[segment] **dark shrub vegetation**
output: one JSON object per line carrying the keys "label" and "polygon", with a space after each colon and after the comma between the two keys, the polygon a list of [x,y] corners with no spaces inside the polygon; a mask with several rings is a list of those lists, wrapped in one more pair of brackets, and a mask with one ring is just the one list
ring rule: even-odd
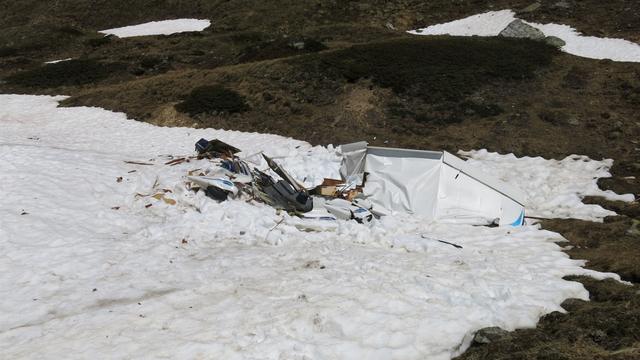
{"label": "dark shrub vegetation", "polygon": [[318,52],[326,49],[326,46],[319,41],[312,39],[305,39],[293,40],[289,38],[282,38],[280,39],[264,41],[246,47],[242,52],[239,58],[239,62],[251,62],[285,57],[308,53]]}
{"label": "dark shrub vegetation", "polygon": [[38,68],[21,72],[5,78],[10,84],[28,87],[48,88],[62,86],[73,86],[87,84],[102,80],[125,69],[123,65],[119,63],[105,63],[94,60],[87,59],[85,60],[70,60],[52,64],[47,64]]}
{"label": "dark shrub vegetation", "polygon": [[219,85],[212,86],[203,86],[194,88],[184,101],[175,106],[176,110],[191,115],[221,113],[236,113],[248,110],[249,108],[242,96],[236,92]]}
{"label": "dark shrub vegetation", "polygon": [[109,35],[105,36],[99,36],[90,38],[84,41],[85,44],[91,47],[97,48],[105,45],[110,43],[114,37],[115,36]]}
{"label": "dark shrub vegetation", "polygon": [[16,48],[10,47],[0,47],[0,57],[6,57],[13,56],[18,54],[18,50]]}
{"label": "dark shrub vegetation", "polygon": [[[357,46],[327,54],[320,61],[326,73],[341,76],[352,83],[364,78],[369,78],[380,86],[387,87],[399,94],[406,93],[434,101],[457,100],[485,84],[499,80],[514,80],[531,78],[536,70],[549,64],[557,50],[541,42],[518,39],[493,38],[427,37],[417,37],[407,39],[395,40]],[[486,109],[494,113],[497,109]]]}

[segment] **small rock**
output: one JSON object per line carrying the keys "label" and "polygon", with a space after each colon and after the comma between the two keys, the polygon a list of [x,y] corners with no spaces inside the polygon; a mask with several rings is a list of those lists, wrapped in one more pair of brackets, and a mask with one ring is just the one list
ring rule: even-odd
{"label": "small rock", "polygon": [[567,123],[570,125],[577,126],[581,125],[581,123],[577,118],[573,117],[572,117],[568,119]]}
{"label": "small rock", "polygon": [[533,3],[519,11],[521,13],[527,13],[532,12],[537,10],[541,7],[541,3],[539,2],[535,2]]}
{"label": "small rock", "polygon": [[498,327],[490,327],[484,328],[479,330],[475,335],[473,341],[479,344],[488,344],[494,341],[498,340],[508,334],[508,332]]}
{"label": "small rock", "polygon": [[290,44],[292,48],[299,50],[303,50],[305,47],[305,43],[300,41],[301,42],[294,42]]}
{"label": "small rock", "polygon": [[396,31],[394,30],[397,30],[393,24],[389,22],[388,21],[385,25],[388,29]]}
{"label": "small rock", "polygon": [[567,9],[571,7],[571,3],[569,1],[565,0],[562,0],[557,2],[552,6],[555,8],[560,8]]}
{"label": "small rock", "polygon": [[553,36],[548,36],[544,39],[545,43],[558,48],[561,48],[566,45],[566,42],[563,40],[557,37]]}
{"label": "small rock", "polygon": [[538,29],[534,27],[529,25],[518,19],[516,19],[509,24],[506,28],[499,33],[499,36],[514,38],[526,38],[536,40],[541,40],[545,38],[544,33]]}

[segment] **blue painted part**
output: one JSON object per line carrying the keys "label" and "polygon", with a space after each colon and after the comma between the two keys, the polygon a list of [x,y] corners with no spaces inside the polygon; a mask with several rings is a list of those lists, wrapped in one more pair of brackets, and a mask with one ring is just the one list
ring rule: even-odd
{"label": "blue painted part", "polygon": [[514,226],[523,226],[524,224],[524,219],[525,213],[524,208],[521,212],[521,213],[517,219],[511,224],[509,225]]}

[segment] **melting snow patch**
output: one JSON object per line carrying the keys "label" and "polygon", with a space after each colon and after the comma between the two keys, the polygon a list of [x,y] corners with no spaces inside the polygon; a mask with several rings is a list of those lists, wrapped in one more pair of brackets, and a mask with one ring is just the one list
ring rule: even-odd
{"label": "melting snow patch", "polygon": [[[616,61],[640,62],[640,45],[623,39],[603,38],[582,35],[575,29],[567,25],[551,24],[543,24],[524,22],[540,30],[547,36],[555,36],[565,41],[566,45],[562,47],[563,51],[578,56],[595,59],[610,59]],[[512,10],[502,10],[484,13],[442,24],[433,25],[426,28],[409,31],[409,33],[420,35],[442,35],[465,36],[497,36],[510,23],[517,18]]]}
{"label": "melting snow patch", "polygon": [[[571,274],[618,278],[615,274],[602,274],[583,269],[584,261],[571,260],[556,243],[563,240],[558,234],[534,227],[496,228],[430,223],[416,216],[385,217],[370,226],[341,220],[321,231],[304,232],[295,227],[298,221],[265,205],[240,201],[216,202],[186,189],[184,176],[189,170],[211,166],[207,160],[194,160],[173,166],[163,164],[173,155],[191,154],[194,141],[200,138],[218,138],[243,150],[240,156],[259,161],[250,155],[262,150],[275,157],[295,176],[310,185],[338,175],[339,160],[333,148],[313,147],[307,143],[279,136],[207,129],[165,128],[129,120],[123,114],[92,107],[58,108],[57,103],[65,97],[0,95],[0,199],[0,358],[39,357],[87,358],[102,352],[125,358],[222,358],[226,359],[349,358],[449,359],[467,348],[475,331],[488,325],[511,329],[534,326],[541,315],[560,309],[565,298],[589,298],[582,284],[562,279]],[[546,199],[573,191],[579,193],[592,185],[580,179],[574,189],[555,189],[546,173],[558,170],[551,162],[540,161],[526,179],[540,185],[537,194]],[[496,162],[489,157],[474,162],[502,171],[507,182],[522,174],[508,170],[526,168],[532,160],[508,158]],[[604,174],[609,163],[598,165],[582,159],[562,159],[593,178]],[[437,240],[458,244],[459,249]],[[152,196],[162,190],[163,197]]]}
{"label": "melting snow patch", "polygon": [[56,63],[68,61],[74,59],[72,58],[66,58],[64,59],[54,60],[45,62],[45,64],[54,64]]}
{"label": "melting snow patch", "polygon": [[518,158],[512,154],[502,155],[484,150],[464,152],[460,150],[459,154],[468,157],[468,162],[478,167],[478,169],[522,189],[527,197],[525,205],[528,216],[547,218],[573,218],[594,221],[601,221],[605,217],[617,214],[598,205],[590,204],[583,204],[582,199],[586,196],[600,196],[609,200],[630,202],[635,200],[634,195],[630,194],[619,195],[609,190],[601,190],[597,184],[598,178],[610,177],[609,169],[613,164],[613,160],[607,159],[600,161],[590,159],[585,156],[571,155],[561,160],[549,160],[539,157],[528,157]]}
{"label": "melting snow patch", "polygon": [[136,25],[128,26],[119,28],[115,28],[99,31],[101,33],[113,35],[122,38],[139,36],[158,35],[168,35],[176,33],[187,32],[201,31],[210,26],[210,20],[188,19],[176,19],[174,20],[155,21]]}

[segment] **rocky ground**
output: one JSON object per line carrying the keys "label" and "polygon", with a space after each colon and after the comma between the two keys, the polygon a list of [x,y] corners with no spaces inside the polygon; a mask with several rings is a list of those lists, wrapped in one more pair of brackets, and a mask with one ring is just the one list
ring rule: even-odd
{"label": "rocky ground", "polygon": [[[561,158],[574,153],[615,160],[612,178],[601,180],[601,187],[621,193],[640,194],[640,68],[640,64],[585,59],[565,54],[540,42],[494,38],[412,37],[403,31],[468,16],[485,10],[515,9],[524,20],[566,23],[589,35],[619,37],[640,43],[640,6],[632,0],[594,1],[448,1],[246,1],[103,1],[83,2],[63,0],[54,2],[26,1],[0,1],[0,93],[69,94],[68,105],[92,105],[125,112],[131,117],[156,124],[219,128],[276,133],[320,144],[366,140],[376,145],[457,151],[480,148],[523,155]],[[640,260],[640,204],[607,203],[601,199],[588,199],[620,213],[601,224],[575,220],[544,220],[542,226],[565,235],[571,246],[567,251],[572,258],[588,259],[590,268],[616,272],[636,286],[579,278],[591,292],[591,302],[569,300],[564,304],[567,314],[552,313],[542,319],[537,328],[511,332],[491,331],[460,358],[477,359],[632,359],[640,357]],[[180,16],[211,19],[213,25],[204,32],[122,39],[98,35],[97,30]],[[47,65],[42,62],[71,57],[76,60]],[[211,99],[224,103],[225,108],[210,108]]]}

